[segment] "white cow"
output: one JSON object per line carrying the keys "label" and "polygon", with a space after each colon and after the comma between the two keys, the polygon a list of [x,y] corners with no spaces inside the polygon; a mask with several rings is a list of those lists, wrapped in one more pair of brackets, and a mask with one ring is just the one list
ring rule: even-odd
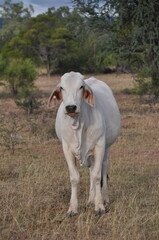
{"label": "white cow", "polygon": [[49,107],[51,103],[55,106],[59,100],[63,100],[58,110],[55,125],[57,135],[61,142],[62,142],[63,150],[68,166],[70,174],[71,188],[71,193],[70,206],[68,212],[68,216],[73,216],[77,214],[78,210],[77,188],[80,180],[79,174],[76,163],[76,159],[80,161],[80,165],[87,165],[90,169],[90,190],[88,203],[93,203],[95,206],[96,215],[100,215],[105,213],[105,206],[103,206],[109,202],[107,181],[108,161],[108,151],[110,146],[116,139],[119,134],[120,126],[120,113],[116,102],[111,90],[105,83],[93,77],[83,81],[83,76],[79,73],[75,72],[71,72],[63,75],[60,82],[50,95],[49,102]]}

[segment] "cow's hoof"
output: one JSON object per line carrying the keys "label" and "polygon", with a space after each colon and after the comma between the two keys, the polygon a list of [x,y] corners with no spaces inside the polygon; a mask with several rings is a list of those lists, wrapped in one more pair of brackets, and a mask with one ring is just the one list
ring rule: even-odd
{"label": "cow's hoof", "polygon": [[109,209],[109,203],[107,202],[104,203],[105,209],[106,214],[108,212],[109,212],[110,207]]}
{"label": "cow's hoof", "polygon": [[100,209],[96,211],[95,212],[95,216],[99,217],[105,214],[106,212],[106,210],[104,209]]}
{"label": "cow's hoof", "polygon": [[68,217],[66,218],[71,218],[77,216],[79,214],[76,212],[71,211],[69,212],[68,212],[66,216]]}
{"label": "cow's hoof", "polygon": [[110,209],[110,205],[108,204],[106,204],[105,207],[105,213],[108,213]]}

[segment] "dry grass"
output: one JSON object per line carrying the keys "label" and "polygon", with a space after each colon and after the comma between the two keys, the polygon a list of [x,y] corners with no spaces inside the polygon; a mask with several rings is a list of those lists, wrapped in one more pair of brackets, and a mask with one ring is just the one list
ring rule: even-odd
{"label": "dry grass", "polygon": [[[70,219],[66,218],[65,215],[69,204],[70,192],[70,187],[68,171],[63,155],[61,146],[55,136],[54,127],[54,122],[56,110],[48,110],[44,104],[34,115],[28,116],[24,111],[17,108],[12,99],[4,99],[0,100],[0,118],[1,128],[7,129],[11,130],[15,121],[17,129],[22,127],[18,134],[19,141],[14,147],[15,152],[13,156],[10,149],[5,149],[5,145],[1,137],[0,140],[3,144],[0,148],[0,240],[70,240],[74,239],[93,240],[159,240],[159,160],[159,105],[139,104],[139,99],[135,96],[123,95],[120,91],[133,85],[131,75],[113,75],[101,75],[97,77],[109,84],[115,93],[116,98],[120,107],[122,118],[122,129],[121,134],[117,141],[112,147],[110,155],[109,175],[110,177],[110,197],[111,201],[109,213],[99,218],[94,216],[94,208],[86,208],[86,202],[88,197],[89,183],[88,168],[80,168],[81,182],[79,192],[79,200],[80,204],[79,213],[77,217]],[[37,85],[41,91],[43,104],[47,102],[47,95],[58,82],[59,76],[50,79],[41,77],[36,81]]]}

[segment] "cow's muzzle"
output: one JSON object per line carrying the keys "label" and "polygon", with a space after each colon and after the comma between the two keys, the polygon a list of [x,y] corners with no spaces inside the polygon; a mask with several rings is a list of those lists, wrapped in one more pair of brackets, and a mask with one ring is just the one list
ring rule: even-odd
{"label": "cow's muzzle", "polygon": [[73,117],[77,115],[79,113],[76,112],[77,106],[75,105],[68,105],[64,108],[66,109],[66,114],[70,115],[68,116],[73,116]]}

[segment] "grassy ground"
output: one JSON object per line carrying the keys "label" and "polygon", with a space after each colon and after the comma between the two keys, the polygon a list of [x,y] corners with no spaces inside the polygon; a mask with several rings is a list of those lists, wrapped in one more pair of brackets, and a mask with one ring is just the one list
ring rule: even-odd
{"label": "grassy ground", "polygon": [[16,106],[11,98],[0,99],[0,127],[1,131],[0,140],[1,144],[0,149],[0,240],[70,240],[74,239],[93,240],[159,240],[159,120],[159,105],[140,104],[138,97],[124,94],[120,91],[133,85],[131,75],[113,75],[101,75],[97,77],[107,82],[112,88],[120,108],[122,119],[122,128],[121,135],[111,149],[110,156],[109,172],[110,198],[111,202],[110,206],[110,210],[106,215],[99,218],[94,216],[94,209],[86,207],[89,188],[89,172],[87,168],[80,168],[81,182],[79,192],[79,215],[71,219],[66,218],[66,213],[68,208],[70,195],[70,186],[67,166],[63,155],[61,146],[56,137],[54,127],[54,123],[56,111],[47,109],[46,104],[49,94],[58,81],[58,77],[48,78],[39,78],[36,83],[41,92],[41,100],[43,104],[40,109],[33,114],[28,116],[24,111],[16,107]]}

